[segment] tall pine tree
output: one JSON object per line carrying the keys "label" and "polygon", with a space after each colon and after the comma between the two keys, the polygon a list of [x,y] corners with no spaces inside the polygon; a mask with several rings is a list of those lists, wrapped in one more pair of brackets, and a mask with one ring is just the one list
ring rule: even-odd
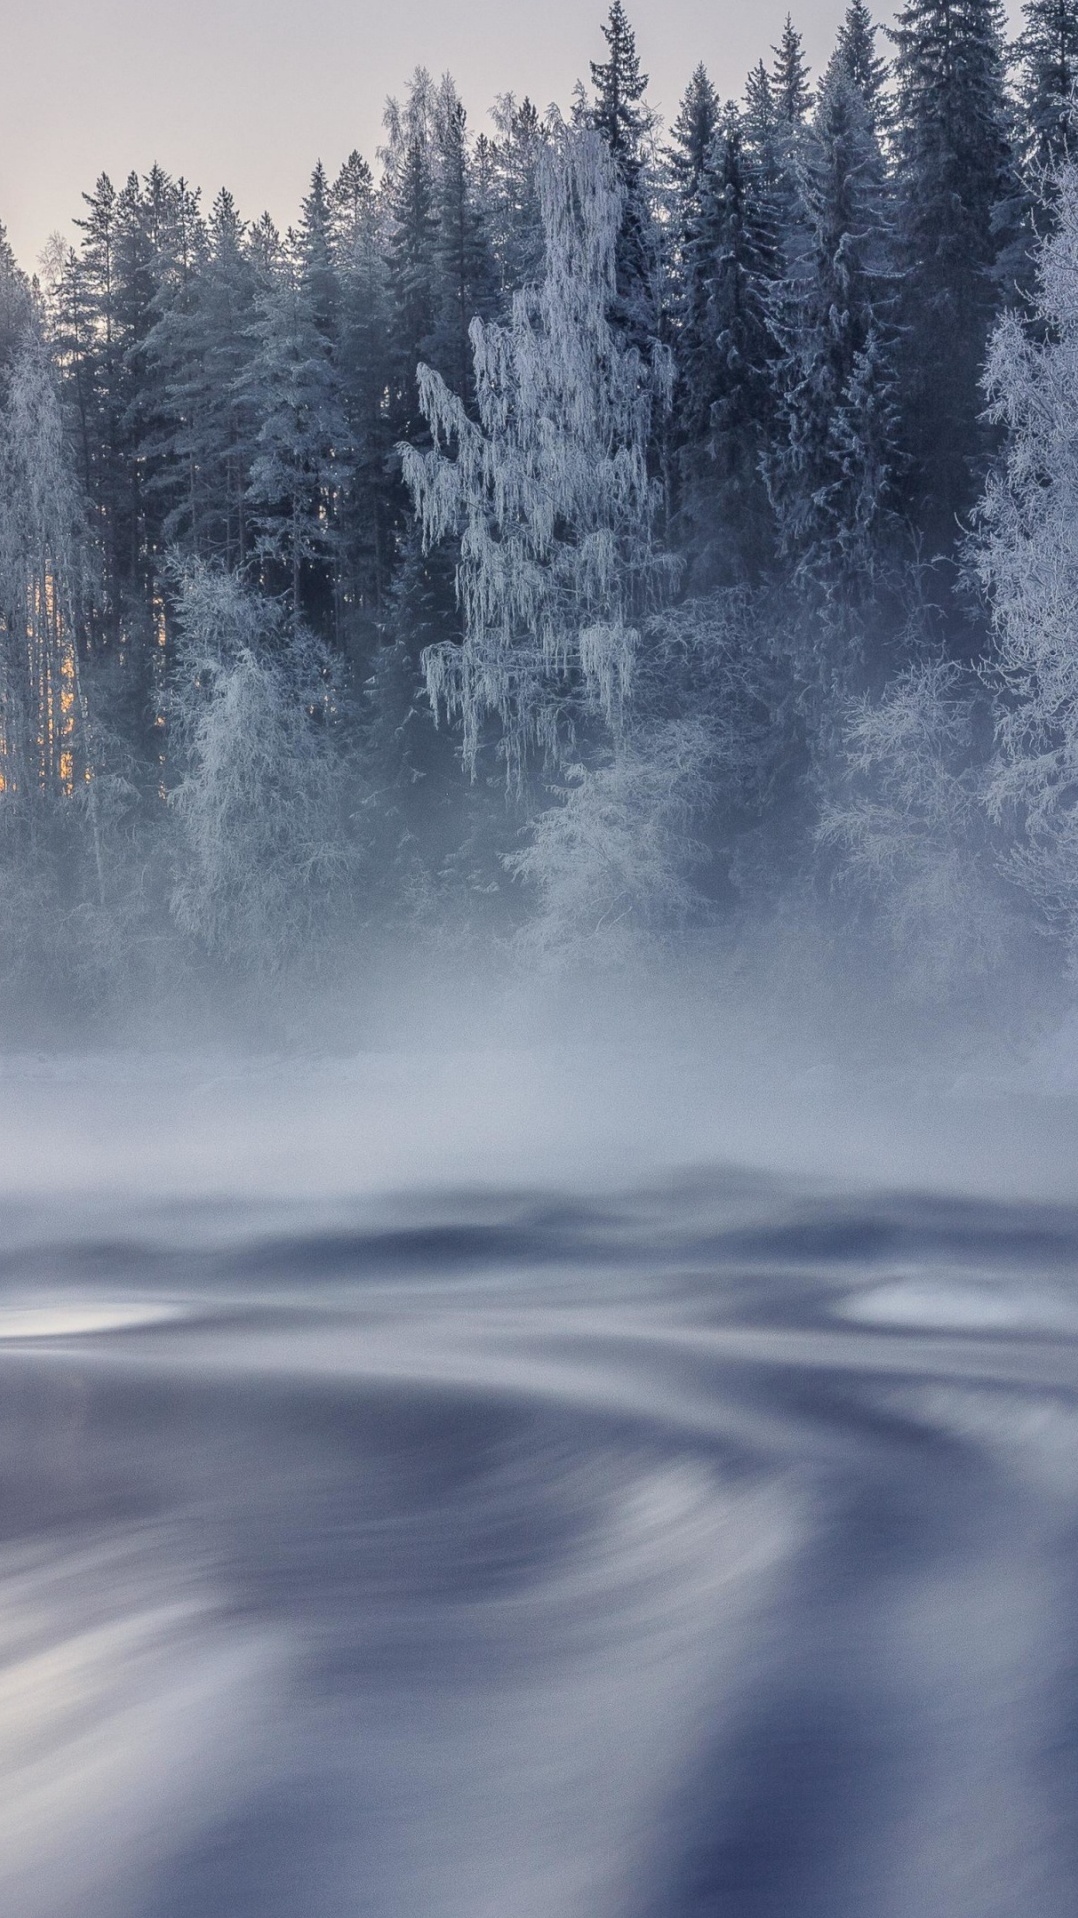
{"label": "tall pine tree", "polygon": [[492,318],[497,301],[496,270],[482,206],[477,193],[468,141],[466,113],[448,74],[439,89],[435,122],[436,295],[434,320],[427,358],[469,404],[472,397],[472,359],[468,330],[474,317]]}
{"label": "tall pine tree", "polygon": [[809,66],[804,54],[802,38],[793,25],[791,16],[787,14],[779,44],[773,49],[774,62],[770,78],[773,101],[780,120],[789,128],[796,128],[803,124],[813,103],[813,96],[809,81]]}
{"label": "tall pine tree", "polygon": [[781,548],[793,568],[795,582],[841,611],[856,610],[872,592],[894,530],[894,482],[896,462],[896,274],[893,225],[883,159],[862,93],[838,53],[828,69],[799,163],[800,237],[791,243],[785,274],[772,295],[770,316],[780,355],[776,367],[779,430],[767,460],[768,484],[775,507]]}
{"label": "tall pine tree", "polygon": [[350,448],[332,345],[320,327],[313,289],[306,277],[301,249],[292,243],[284,261],[257,301],[254,331],[258,347],[247,375],[245,395],[257,425],[247,494],[265,585],[288,593],[294,627],[306,616],[325,626],[331,617],[330,561],[336,546],[336,514],[342,463]]}
{"label": "tall pine tree", "polygon": [[637,349],[645,350],[658,333],[657,246],[645,175],[644,142],[653,125],[653,117],[644,102],[649,76],[641,70],[633,32],[621,1],[613,0],[602,32],[607,44],[608,59],[590,64],[594,98],[587,118],[610,152],[624,194],[616,255],[616,296],[610,313],[614,324]]}
{"label": "tall pine tree", "polygon": [[887,78],[887,64],[876,52],[876,28],[865,0],[850,0],[837,36],[836,55],[843,65],[849,80],[861,95],[869,121],[877,135],[883,130],[887,116],[885,90]]}
{"label": "tall pine tree", "polygon": [[352,152],[331,191],[331,224],[340,290],[340,333],[338,360],[341,402],[347,423],[351,449],[339,501],[338,588],[341,630],[351,648],[367,643],[388,589],[391,569],[392,483],[386,470],[392,443],[388,415],[388,397],[392,376],[389,288],[382,244],[382,221],[371,169],[359,153]]}
{"label": "tall pine tree", "polygon": [[1078,80],[1078,5],[1075,0],[1027,0],[1023,9],[1024,29],[1015,49],[1020,61],[1019,91],[1022,113],[1022,149],[1025,162],[1039,172],[1053,168],[1075,151],[1075,134],[1072,120],[1074,88]]}
{"label": "tall pine tree", "polygon": [[994,273],[1004,243],[997,210],[1015,195],[1005,82],[1002,5],[999,0],[905,0],[893,32],[896,49],[896,133],[903,288],[903,433],[910,462],[906,506],[932,554],[950,554],[982,480],[989,444],[980,417],[979,378],[996,300]]}
{"label": "tall pine tree", "polygon": [[765,200],[761,199],[740,116],[731,104],[721,115],[697,178],[688,167],[679,203],[682,230],[674,347],[676,369],[675,418],[677,473],[677,532],[688,557],[690,586],[697,588],[754,577],[769,556],[771,516],[759,467],[772,403],[768,367],[774,349],[766,322],[765,294],[774,263],[774,233]]}

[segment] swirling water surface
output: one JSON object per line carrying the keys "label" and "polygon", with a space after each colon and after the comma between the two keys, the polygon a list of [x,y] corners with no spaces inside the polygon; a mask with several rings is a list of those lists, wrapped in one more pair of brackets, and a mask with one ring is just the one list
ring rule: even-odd
{"label": "swirling water surface", "polygon": [[0,1911],[31,1918],[799,1918],[1071,1918],[1078,1903],[1078,1210],[1059,1198],[973,1196],[717,1167],[614,1184],[468,1184],[388,1199],[311,1197],[46,1204],[39,1189],[8,1199],[0,1269]]}

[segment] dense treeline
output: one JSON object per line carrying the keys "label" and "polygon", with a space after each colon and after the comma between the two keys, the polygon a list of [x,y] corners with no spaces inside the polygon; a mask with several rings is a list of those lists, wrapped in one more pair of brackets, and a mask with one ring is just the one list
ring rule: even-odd
{"label": "dense treeline", "polygon": [[101,992],[159,969],[222,960],[274,969],[350,930],[481,920],[547,957],[618,955],[640,935],[827,898],[848,939],[887,933],[906,978],[943,992],[964,991],[1031,922],[1078,937],[1078,521],[1077,192],[1070,159],[1078,0],[1028,0],[1022,37],[1008,47],[999,0],[908,0],[886,41],[853,0],[824,73],[811,76],[793,21],[729,103],[698,65],[670,128],[658,126],[622,0],[613,0],[601,57],[564,115],[506,94],[477,134],[450,80],[419,72],[388,111],[376,170],[355,152],[333,180],[317,165],[296,227],[285,232],[156,169],[86,194],[78,245],[52,244],[32,285],[0,248],[0,862],[8,975]]}

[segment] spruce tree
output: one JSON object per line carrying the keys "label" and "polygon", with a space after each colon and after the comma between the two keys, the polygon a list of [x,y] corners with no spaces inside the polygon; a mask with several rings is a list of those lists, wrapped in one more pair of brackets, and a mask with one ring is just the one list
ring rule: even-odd
{"label": "spruce tree", "polygon": [[707,366],[712,343],[709,307],[715,244],[711,218],[714,196],[710,172],[719,117],[718,99],[703,64],[696,67],[682,100],[665,156],[671,189],[670,217],[667,224],[667,316],[671,326],[677,371],[672,439],[679,456],[707,435],[711,389]]}
{"label": "spruce tree", "polygon": [[161,682],[165,665],[164,530],[171,480],[164,387],[149,342],[164,308],[190,280],[202,239],[197,195],[155,166],[142,182],[132,173],[120,191],[102,174],[79,222],[83,236],[78,256],[62,266],[54,302],[64,369],[64,395],[91,515],[97,583],[87,642],[93,652],[110,656],[114,664],[113,722],[146,765],[156,765],[161,715]]}
{"label": "spruce tree", "polygon": [[434,91],[426,71],[416,70],[403,110],[393,101],[387,109],[388,145],[382,152],[387,216],[387,271],[392,310],[394,362],[390,408],[391,426],[395,439],[424,434],[424,425],[418,402],[415,367],[430,354],[435,318],[435,292],[438,268],[433,147]]}
{"label": "spruce tree", "polygon": [[753,577],[766,559],[771,517],[759,467],[770,410],[768,364],[774,350],[765,318],[765,291],[773,264],[773,231],[757,191],[741,119],[733,105],[726,108],[712,137],[700,175],[691,188],[686,180],[674,349],[677,377],[675,392],[678,533],[688,557],[690,585],[696,588]]}
{"label": "spruce tree", "polygon": [[378,613],[389,585],[393,502],[387,464],[391,447],[387,397],[392,377],[389,287],[381,243],[381,216],[371,168],[358,152],[351,153],[331,191],[331,229],[340,290],[340,338],[337,359],[341,401],[347,423],[351,450],[339,498],[338,588],[342,627],[350,644],[357,645]]}
{"label": "spruce tree", "polygon": [[679,216],[683,222],[694,205],[698,204],[700,183],[706,168],[719,120],[719,100],[706,69],[701,62],[694,70],[671,129],[671,142],[666,155],[676,194]]}
{"label": "spruce tree", "polygon": [[803,123],[813,103],[813,96],[809,81],[809,67],[804,55],[802,38],[793,25],[791,16],[787,14],[779,44],[773,48],[774,62],[770,78],[773,101],[780,120],[787,128],[797,128]]}
{"label": "spruce tree", "polygon": [[805,118],[813,101],[801,41],[788,14],[770,75],[761,60],[746,82],[744,128],[746,154],[752,165],[753,189],[762,220],[772,228],[776,270],[799,217],[797,169]]}
{"label": "spruce tree", "polygon": [[163,390],[161,448],[166,463],[160,484],[167,506],[163,530],[167,545],[183,554],[221,561],[227,569],[243,567],[249,554],[247,489],[254,428],[243,392],[255,350],[253,334],[256,271],[246,241],[246,230],[231,195],[223,189],[216,199],[207,224],[205,254],[189,281],[166,303],[147,343],[147,352],[157,365]]}
{"label": "spruce tree", "polygon": [[436,183],[435,196],[437,280],[435,310],[427,358],[468,403],[472,395],[472,359],[468,332],[473,317],[492,318],[497,301],[495,263],[475,185],[468,143],[466,112],[448,75],[439,90],[435,128]]}
{"label": "spruce tree", "polygon": [[591,123],[604,140],[624,181],[628,180],[640,161],[641,143],[651,124],[651,117],[643,102],[649,76],[641,71],[635,39],[621,0],[613,0],[602,31],[608,50],[607,61],[590,63],[594,99],[590,112]]}
{"label": "spruce tree", "polygon": [[771,222],[776,259],[784,220],[788,214],[789,183],[787,170],[788,148],[786,124],[778,112],[772,81],[761,60],[747,77],[740,126],[746,164],[751,171],[754,196],[761,215]]}
{"label": "spruce tree", "polygon": [[896,128],[901,256],[904,272],[901,316],[905,335],[902,360],[903,432],[910,463],[906,506],[933,554],[949,554],[982,477],[989,444],[980,422],[979,377],[996,298],[993,277],[1004,243],[997,210],[1016,196],[1005,87],[1002,7],[999,0],[906,0],[893,33],[896,50]]}
{"label": "spruce tree", "polygon": [[896,456],[896,274],[893,224],[882,156],[860,88],[852,80],[840,54],[828,69],[799,161],[800,235],[790,246],[785,273],[771,296],[771,323],[780,352],[775,371],[778,394],[778,434],[767,455],[767,479],[776,514],[780,545],[798,584],[844,613],[870,596],[896,522],[893,507]]}
{"label": "spruce tree", "polygon": [[1020,61],[1019,91],[1022,113],[1022,158],[1039,174],[1056,167],[1076,149],[1072,119],[1074,87],[1078,81],[1078,5],[1075,0],[1027,0],[1023,9],[1024,29],[1015,49]]}
{"label": "spruce tree", "polygon": [[616,255],[616,295],[611,311],[612,321],[635,347],[645,350],[658,331],[659,319],[656,292],[658,250],[645,174],[644,142],[653,125],[653,116],[643,103],[649,76],[641,71],[634,34],[620,0],[613,0],[602,30],[608,49],[607,61],[590,63],[594,98],[586,118],[610,152],[624,194]]}
{"label": "spruce tree", "polygon": [[303,202],[297,238],[303,280],[314,321],[326,342],[335,343],[339,332],[340,288],[332,237],[332,214],[329,182],[320,160],[313,171],[308,192]]}
{"label": "spruce tree", "polygon": [[0,222],[0,382],[10,367],[22,341],[32,313],[29,284],[16,262],[4,226]]}
{"label": "spruce tree", "polygon": [[876,52],[876,28],[865,0],[850,0],[837,37],[835,54],[841,61],[850,82],[861,95],[870,123],[878,135],[886,122],[886,104],[884,92],[887,78],[887,64]]}
{"label": "spruce tree", "polygon": [[349,445],[338,376],[329,342],[321,330],[299,249],[292,244],[283,263],[257,301],[254,330],[258,348],[247,373],[245,397],[257,422],[247,495],[266,587],[288,593],[294,627],[309,613],[325,622],[328,615],[327,569],[336,541],[337,488]]}
{"label": "spruce tree", "polygon": [[78,327],[81,347],[79,377],[84,426],[83,484],[95,510],[101,578],[102,629],[96,636],[99,644],[117,644],[120,639],[122,580],[119,498],[124,447],[122,424],[126,395],[122,381],[122,346],[116,302],[117,193],[108,175],[100,175],[92,194],[84,194],[85,214],[74,223],[82,230],[78,277]]}
{"label": "spruce tree", "polygon": [[543,258],[543,232],[537,180],[538,165],[548,137],[536,107],[526,95],[519,103],[511,93],[499,96],[492,111],[497,137],[491,144],[490,163],[485,189],[488,230],[498,269],[503,307],[516,289],[540,278]]}

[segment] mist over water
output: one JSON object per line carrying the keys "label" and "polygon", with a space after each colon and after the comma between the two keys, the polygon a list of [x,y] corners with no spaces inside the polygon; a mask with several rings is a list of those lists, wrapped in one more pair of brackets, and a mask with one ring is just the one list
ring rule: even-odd
{"label": "mist over water", "polygon": [[776,1064],[763,1030],[683,1005],[632,1026],[627,1005],[545,1044],[538,1010],[490,1014],[487,1042],[438,1048],[430,997],[357,1052],[7,1054],[0,1070],[0,1696],[0,1909],[32,1918],[338,1918],[704,1918],[863,1918],[1056,1918],[1076,1904],[1074,1527],[1078,1511],[1078,1114],[1067,1086],[1066,1037],[1008,1061],[959,1042],[866,1071],[851,1005],[846,1055],[823,1040]]}

